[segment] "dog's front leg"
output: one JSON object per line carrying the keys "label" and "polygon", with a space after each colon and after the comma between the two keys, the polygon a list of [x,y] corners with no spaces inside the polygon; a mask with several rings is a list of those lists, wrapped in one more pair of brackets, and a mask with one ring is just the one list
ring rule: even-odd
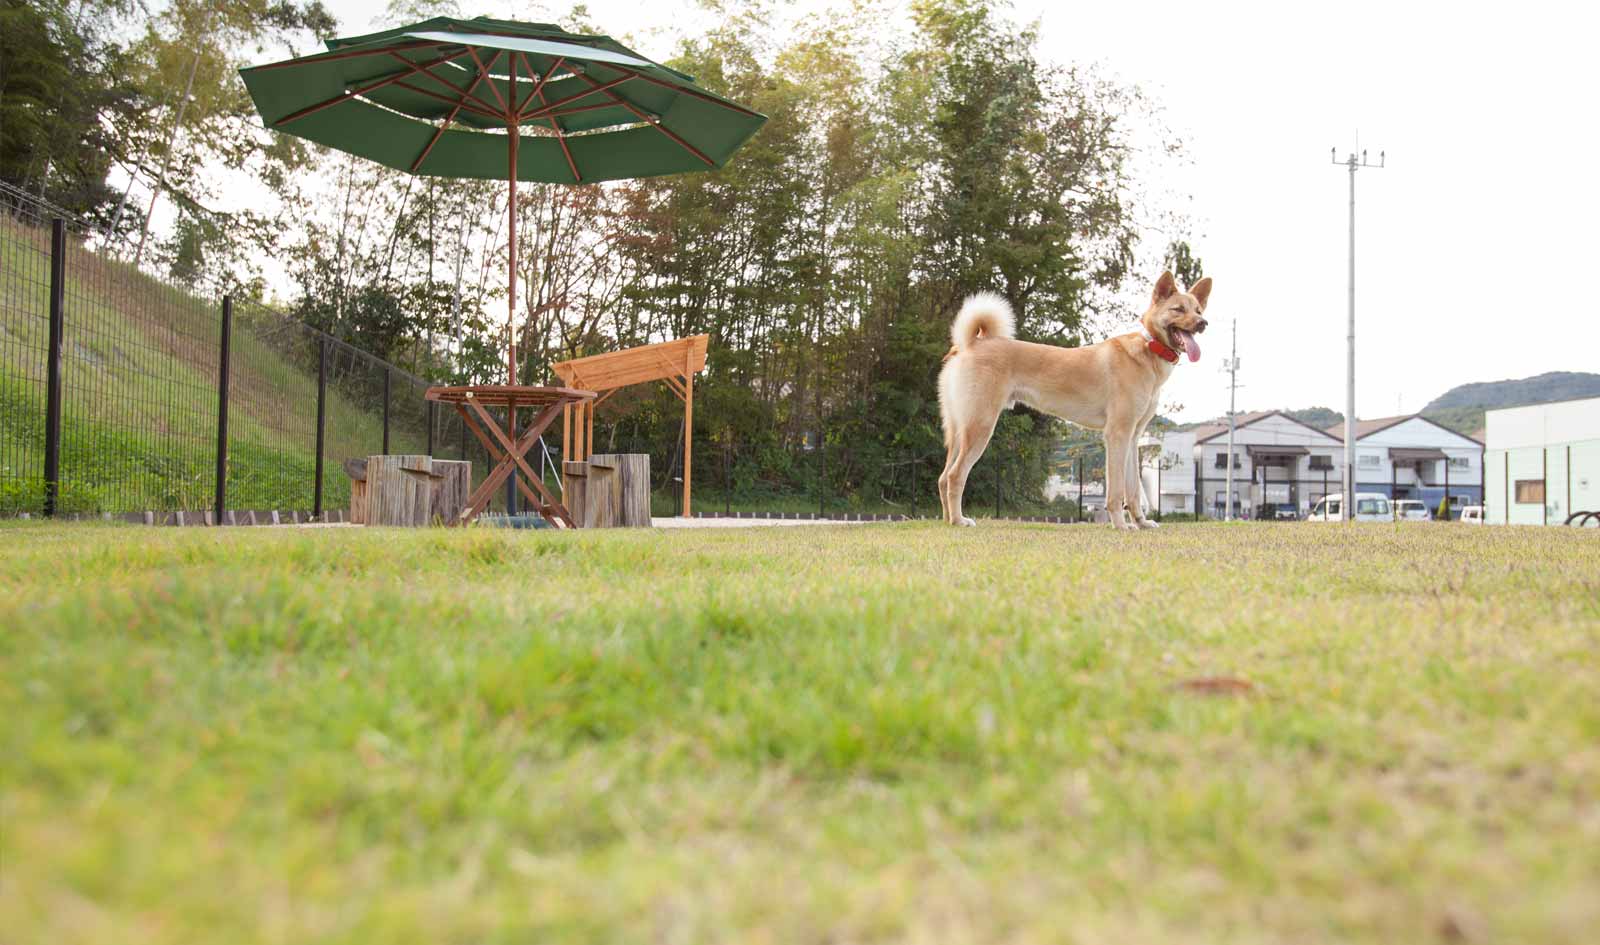
{"label": "dog's front leg", "polygon": [[1108,518],[1113,527],[1122,530],[1137,530],[1138,526],[1128,521],[1124,512],[1124,504],[1137,510],[1136,500],[1130,498],[1127,480],[1129,462],[1128,451],[1131,447],[1132,431],[1126,423],[1108,422],[1105,429],[1106,463],[1106,503]]}
{"label": "dog's front leg", "polygon": [[[1146,529],[1154,529],[1159,527],[1158,523],[1148,520],[1143,513],[1142,505],[1149,497],[1144,494],[1144,481],[1142,475],[1142,465],[1139,454],[1139,443],[1143,440],[1144,432],[1148,423],[1147,418],[1136,430],[1132,436],[1128,452],[1127,478],[1129,499],[1128,508],[1135,527]],[[1153,501],[1153,508],[1159,508],[1159,495]]]}

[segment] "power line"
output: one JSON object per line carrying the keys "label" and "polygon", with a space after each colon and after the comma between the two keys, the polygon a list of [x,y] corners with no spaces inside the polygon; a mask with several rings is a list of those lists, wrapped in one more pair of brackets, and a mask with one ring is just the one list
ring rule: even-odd
{"label": "power line", "polygon": [[1356,171],[1361,168],[1384,168],[1386,152],[1380,151],[1379,163],[1369,163],[1366,150],[1352,151],[1342,162],[1337,156],[1337,147],[1330,149],[1331,163],[1347,167],[1349,175],[1349,250],[1347,364],[1347,388],[1345,424],[1343,521],[1347,523],[1353,520],[1355,493],[1355,364],[1355,271],[1356,249],[1355,211],[1355,189]]}

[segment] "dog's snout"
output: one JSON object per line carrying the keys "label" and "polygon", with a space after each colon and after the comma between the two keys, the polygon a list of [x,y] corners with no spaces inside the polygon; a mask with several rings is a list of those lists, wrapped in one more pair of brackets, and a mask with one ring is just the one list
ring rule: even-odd
{"label": "dog's snout", "polygon": [[1208,322],[1205,318],[1198,319],[1196,330],[1198,332],[1204,332],[1208,326]]}

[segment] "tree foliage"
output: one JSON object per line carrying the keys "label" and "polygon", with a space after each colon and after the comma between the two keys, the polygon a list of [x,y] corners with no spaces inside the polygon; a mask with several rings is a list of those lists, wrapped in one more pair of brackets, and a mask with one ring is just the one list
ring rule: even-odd
{"label": "tree foliage", "polygon": [[[505,187],[489,181],[429,181],[261,131],[234,68],[263,49],[333,28],[318,2],[172,0],[118,47],[128,107],[94,106],[97,123],[116,137],[105,153],[149,181],[164,176],[185,218],[160,245],[172,274],[188,282],[236,278],[263,249],[288,263],[297,315],[372,352],[455,382],[503,379],[508,316],[515,326],[521,378],[547,380],[554,361],[687,335],[711,335],[708,371],[696,380],[696,481],[730,479],[742,492],[805,492],[904,503],[915,485],[926,498],[944,460],[934,386],[954,313],[967,293],[1000,290],[1016,308],[1020,338],[1081,344],[1130,278],[1142,227],[1135,157],[1149,138],[1153,109],[1138,92],[1086,70],[1040,60],[1033,28],[1016,25],[987,0],[914,0],[908,14],[868,3],[829,11],[783,31],[760,3],[722,5],[718,27],[683,40],[668,63],[770,119],[723,170],[594,186],[520,186],[517,312],[507,313]],[[1033,412],[1007,413],[971,483],[977,494],[1037,495],[1065,426]],[[651,451],[660,482],[674,477],[681,411],[666,388],[619,392],[596,417],[597,449]],[[234,168],[270,185],[285,201],[281,218],[216,211],[211,168]],[[398,23],[450,6],[429,0],[398,0],[389,14]],[[602,32],[578,8],[566,25]],[[168,149],[179,103],[186,102],[181,132]],[[1157,130],[1159,150],[1176,146]]]}

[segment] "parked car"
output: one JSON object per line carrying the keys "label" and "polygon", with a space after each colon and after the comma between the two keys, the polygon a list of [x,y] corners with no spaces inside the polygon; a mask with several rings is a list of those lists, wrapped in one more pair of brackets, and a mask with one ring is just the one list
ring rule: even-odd
{"label": "parked car", "polygon": [[1432,516],[1429,510],[1421,501],[1413,499],[1396,499],[1390,503],[1393,516],[1398,521],[1432,521]]}
{"label": "parked car", "polygon": [[1342,496],[1329,495],[1318,501],[1308,514],[1305,520],[1311,522],[1341,521]]}
{"label": "parked car", "polygon": [[1462,523],[1470,525],[1480,525],[1484,524],[1484,507],[1480,505],[1471,505],[1463,508],[1459,519]]}
{"label": "parked car", "polygon": [[[1389,521],[1392,516],[1389,499],[1381,493],[1356,493],[1354,521]],[[1342,508],[1343,495],[1329,495],[1320,500],[1307,517],[1306,521],[1323,522],[1335,522],[1344,520]]]}

